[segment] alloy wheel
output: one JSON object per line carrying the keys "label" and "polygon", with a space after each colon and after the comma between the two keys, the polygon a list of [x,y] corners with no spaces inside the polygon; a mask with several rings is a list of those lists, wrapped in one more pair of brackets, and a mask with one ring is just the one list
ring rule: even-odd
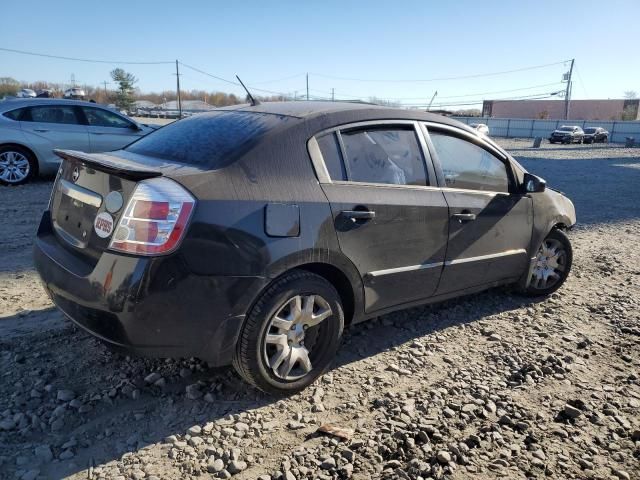
{"label": "alloy wheel", "polygon": [[332,310],[329,304],[321,295],[296,295],[285,302],[272,317],[266,332],[263,352],[266,365],[277,378],[288,381],[298,380],[311,372],[313,368],[314,347],[317,343],[318,335],[322,334],[321,328],[323,321],[332,315]]}
{"label": "alloy wheel", "polygon": [[13,184],[21,182],[27,178],[30,172],[30,166],[29,161],[26,156],[19,152],[13,151],[7,151],[0,153],[0,180]]}
{"label": "alloy wheel", "polygon": [[532,273],[531,286],[536,289],[542,290],[553,287],[557,283],[562,280],[563,274],[566,268],[567,253],[562,243],[554,238],[547,238],[541,245],[536,257],[536,263]]}

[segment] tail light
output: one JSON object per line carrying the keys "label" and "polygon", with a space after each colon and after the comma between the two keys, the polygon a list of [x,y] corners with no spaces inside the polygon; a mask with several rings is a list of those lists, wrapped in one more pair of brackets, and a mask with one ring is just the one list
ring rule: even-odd
{"label": "tail light", "polygon": [[112,238],[109,248],[113,250],[129,253],[148,255],[165,254],[175,249],[183,237],[189,220],[195,206],[195,200],[188,191],[175,182],[166,178],[155,178],[138,183],[129,201]]}

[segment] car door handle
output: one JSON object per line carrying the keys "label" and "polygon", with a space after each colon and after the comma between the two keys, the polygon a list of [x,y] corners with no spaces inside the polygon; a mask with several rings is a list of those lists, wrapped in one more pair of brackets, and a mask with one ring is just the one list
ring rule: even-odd
{"label": "car door handle", "polygon": [[461,223],[476,220],[476,214],[470,213],[457,213],[452,215],[452,219],[453,218],[457,220]]}
{"label": "car door handle", "polygon": [[34,129],[35,132],[45,133],[50,131],[47,129]]}
{"label": "car door handle", "polygon": [[365,210],[346,210],[341,212],[342,216],[352,219],[354,222],[358,220],[369,220],[375,218],[375,211]]}

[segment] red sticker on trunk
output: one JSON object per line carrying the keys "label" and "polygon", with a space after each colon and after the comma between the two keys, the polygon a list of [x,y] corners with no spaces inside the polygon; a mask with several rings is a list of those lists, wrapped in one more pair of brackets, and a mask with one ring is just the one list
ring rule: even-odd
{"label": "red sticker on trunk", "polygon": [[96,216],[94,223],[94,229],[98,236],[102,238],[106,238],[110,236],[114,229],[114,222],[113,218],[110,214],[106,212],[102,212]]}

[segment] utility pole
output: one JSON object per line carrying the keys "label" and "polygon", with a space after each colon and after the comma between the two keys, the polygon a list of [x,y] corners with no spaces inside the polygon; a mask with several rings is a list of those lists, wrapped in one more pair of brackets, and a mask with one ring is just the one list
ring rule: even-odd
{"label": "utility pole", "polygon": [[308,102],[309,98],[309,77],[307,72],[306,77],[306,99]]}
{"label": "utility pole", "polygon": [[335,90],[336,89],[332,88],[332,102],[335,101]]}
{"label": "utility pole", "polygon": [[107,86],[108,82],[107,81],[103,81],[104,86],[105,100],[109,99],[108,98],[107,90]]}
{"label": "utility pole", "polygon": [[182,118],[182,112],[181,99],[180,86],[179,75],[180,77],[179,70],[179,63],[177,59],[176,62],[176,69],[177,89],[177,98],[179,113],[179,118]]}
{"label": "utility pole", "polygon": [[568,120],[569,114],[570,104],[571,86],[572,70],[573,72],[574,63],[575,59],[572,59],[571,62],[570,68],[567,79],[567,85],[565,95],[565,120]]}

